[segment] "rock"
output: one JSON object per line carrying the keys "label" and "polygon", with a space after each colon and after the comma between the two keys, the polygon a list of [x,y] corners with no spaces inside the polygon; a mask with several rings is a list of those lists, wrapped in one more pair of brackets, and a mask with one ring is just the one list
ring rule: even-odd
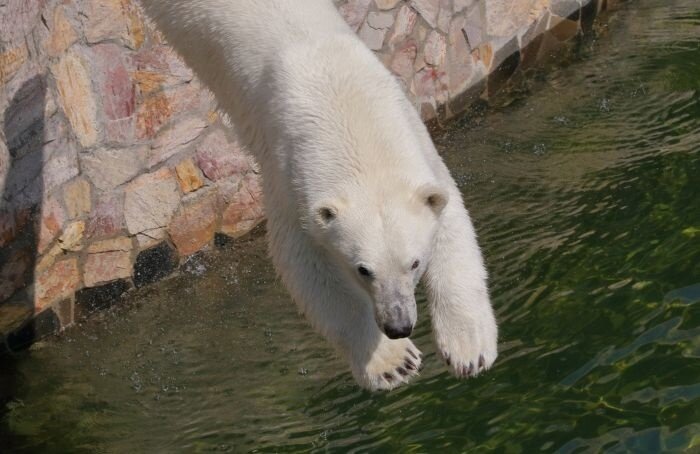
{"label": "rock", "polygon": [[152,167],[166,160],[170,157],[182,151],[191,143],[198,138],[207,127],[207,123],[200,118],[193,117],[182,121],[174,125],[159,135],[151,147],[148,160],[148,166]]}
{"label": "rock", "polygon": [[68,225],[61,234],[58,239],[58,245],[64,252],[79,252],[82,248],[82,242],[85,229],[85,223],[82,221],[77,221]]}
{"label": "rock", "polygon": [[167,230],[165,227],[146,230],[136,235],[137,244],[139,250],[147,249],[155,246],[161,243],[168,237]]}
{"label": "rock", "polygon": [[403,5],[399,10],[396,17],[393,30],[388,41],[392,46],[400,42],[410,35],[417,20],[417,14],[413,9],[406,5]]}
{"label": "rock", "polygon": [[0,307],[0,338],[3,338],[23,325],[34,315],[33,308],[26,304],[2,304]]}
{"label": "rock", "polygon": [[56,190],[62,185],[75,177],[79,174],[78,155],[78,148],[70,136],[68,128],[63,122],[61,116],[55,116],[47,121],[46,125],[43,149],[43,168],[41,169],[43,182],[43,191],[47,194]]}
{"label": "rock", "polygon": [[399,2],[401,0],[375,0],[375,4],[379,10],[390,10],[394,8]]}
{"label": "rock", "polygon": [[177,182],[169,169],[164,168],[156,172],[142,175],[138,177],[125,188],[125,197],[124,212],[127,228],[131,234],[135,234],[165,227],[168,225],[180,202],[180,195]]}
{"label": "rock", "polygon": [[150,139],[156,136],[164,126],[168,124],[174,115],[179,112],[189,112],[194,115],[199,114],[203,119],[207,112],[211,109],[212,101],[210,96],[203,96],[202,87],[193,81],[162,92],[157,92],[149,96],[137,107],[136,116],[136,122],[137,138],[142,139]]}
{"label": "rock", "polygon": [[216,229],[217,224],[216,193],[210,190],[203,194],[198,193],[196,198],[187,200],[182,205],[170,224],[169,229],[169,234],[179,253],[183,256],[188,256],[200,250],[205,246],[213,239]]}
{"label": "rock", "polygon": [[490,37],[494,37],[509,38],[515,35],[519,29],[534,21],[543,13],[550,3],[550,0],[533,0],[525,1],[499,0],[489,0],[488,2],[484,2],[485,16],[480,22],[484,24],[483,28]]}
{"label": "rock", "polygon": [[371,0],[349,0],[339,8],[339,12],[351,28],[355,31],[357,31],[364,21],[368,11]]}
{"label": "rock", "polygon": [[455,20],[451,25],[448,37],[447,67],[448,85],[448,89],[451,99],[463,93],[468,87],[472,74],[473,60],[463,33],[462,32],[462,22]]}
{"label": "rock", "polygon": [[470,11],[466,17],[466,22],[463,29],[469,45],[472,50],[477,49],[483,42],[483,22],[479,8],[475,8]]}
{"label": "rock", "polygon": [[76,219],[90,213],[91,207],[91,188],[90,184],[86,179],[81,177],[72,181],[64,186],[63,191],[63,196],[64,204],[69,219]]}
{"label": "rock", "polygon": [[134,285],[138,288],[157,281],[171,274],[177,267],[178,261],[176,252],[166,243],[161,243],[153,248],[142,251],[137,257],[134,267]]}
{"label": "rock", "polygon": [[86,287],[91,287],[113,281],[130,277],[132,270],[131,254],[133,247],[132,240],[128,238],[123,238],[101,241],[90,245],[87,251],[88,253],[84,267],[84,282]]}
{"label": "rock", "polygon": [[58,235],[62,231],[66,218],[64,209],[55,197],[50,196],[44,203],[41,209],[41,221],[39,231],[39,239],[37,247],[38,252],[42,253]]}
{"label": "rock", "polygon": [[436,28],[439,9],[439,0],[411,0],[410,4],[432,28]]}
{"label": "rock", "polygon": [[36,292],[35,305],[38,311],[40,311],[55,302],[72,297],[75,291],[80,286],[80,278],[77,258],[73,257],[55,263],[45,271],[37,276],[35,283],[36,286],[35,291]]}
{"label": "rock", "polygon": [[81,155],[81,166],[85,174],[97,188],[103,191],[108,191],[130,180],[138,175],[146,166],[146,157],[149,151],[147,146],[140,146],[130,149],[122,149],[100,148],[90,153]]}
{"label": "rock", "polygon": [[68,51],[51,69],[56,81],[60,102],[67,117],[73,129],[81,144],[85,147],[90,147],[96,143],[98,134],[96,104],[88,70],[81,56],[76,51]]}
{"label": "rock", "polygon": [[425,42],[423,50],[424,59],[427,64],[440,67],[444,61],[447,48],[445,37],[438,32],[433,30],[428,36]]}
{"label": "rock", "polygon": [[170,100],[165,92],[158,92],[146,98],[137,109],[136,120],[137,137],[140,139],[151,139],[161,127],[169,121],[173,113],[173,109]]}
{"label": "rock", "polygon": [[26,44],[22,43],[21,45],[0,52],[0,86],[4,86],[16,74],[26,61],[29,54]]}
{"label": "rock", "polygon": [[51,23],[51,33],[47,45],[47,51],[49,56],[54,57],[59,55],[68,49],[71,45],[77,41],[78,35],[70,22],[66,16],[65,6],[60,5],[55,8]]}
{"label": "rock", "polygon": [[408,41],[395,50],[391,63],[390,68],[394,73],[401,77],[405,84],[409,84],[414,75],[414,64],[417,53],[417,45],[412,41]]}
{"label": "rock", "polygon": [[[30,77],[26,80],[15,90],[7,90],[7,97],[12,99],[4,110],[3,125],[4,138],[6,142],[2,155],[7,156],[8,164],[11,157],[15,162],[11,164],[15,167],[18,160],[35,151],[41,151],[44,145],[45,121],[45,108],[47,89],[45,77],[37,74]],[[27,180],[27,176],[23,176],[22,180]],[[9,180],[13,175],[7,175]],[[3,190],[7,193],[7,187]]]}
{"label": "rock", "polygon": [[185,65],[170,46],[158,45],[148,50],[140,52],[134,57],[135,70],[133,74],[133,78],[141,93],[144,94],[149,94],[158,90],[171,87],[191,81],[193,77],[192,71]]}
{"label": "rock", "polygon": [[470,7],[475,3],[476,3],[476,0],[453,0],[453,13],[456,14]]}
{"label": "rock", "polygon": [[92,65],[97,87],[97,92],[100,97],[103,110],[103,116],[108,120],[117,120],[133,116],[135,109],[135,88],[128,69],[123,59],[124,49],[114,44],[108,43],[91,46]]}
{"label": "rock", "polygon": [[204,185],[199,172],[192,159],[186,159],[178,164],[175,169],[182,192],[187,193],[195,191]]}
{"label": "rock", "polygon": [[97,197],[95,207],[90,214],[86,225],[87,236],[93,239],[102,238],[112,236],[122,231],[125,227],[123,208],[124,202],[124,197],[122,193],[118,192],[103,193]]}
{"label": "rock", "polygon": [[133,50],[140,47],[144,39],[142,24],[129,3],[124,0],[90,0],[86,9],[84,31],[87,41],[92,44],[112,39],[116,39]]}
{"label": "rock", "polygon": [[394,20],[392,13],[379,12],[370,12],[367,16],[367,20],[359,32],[359,36],[371,50],[378,50],[382,48],[386,34],[393,24]]}
{"label": "rock", "polygon": [[227,206],[222,215],[222,220],[221,231],[226,235],[236,238],[248,232],[260,222],[264,219],[264,213],[262,203],[262,192],[260,187],[259,180],[255,175],[249,174],[244,180],[239,190],[232,195],[224,198],[224,202]]}
{"label": "rock", "polygon": [[3,262],[0,266],[0,308],[2,307],[2,303],[12,296],[15,291],[28,285],[32,275],[35,256],[30,246],[19,250],[9,252],[9,257],[3,250]]}
{"label": "rock", "polygon": [[107,309],[118,303],[122,295],[131,288],[127,279],[121,279],[115,281],[89,288],[79,290],[75,295],[76,320],[83,318],[97,311]]}
{"label": "rock", "polygon": [[229,142],[222,130],[216,129],[209,134],[197,145],[196,150],[195,161],[206,177],[213,181],[217,181],[230,176],[244,173],[250,169],[250,165],[246,157],[237,143],[233,142]]}
{"label": "rock", "polygon": [[449,32],[449,27],[453,16],[452,9],[450,4],[451,0],[440,0],[440,8],[437,20],[437,28],[442,32],[446,34]]}

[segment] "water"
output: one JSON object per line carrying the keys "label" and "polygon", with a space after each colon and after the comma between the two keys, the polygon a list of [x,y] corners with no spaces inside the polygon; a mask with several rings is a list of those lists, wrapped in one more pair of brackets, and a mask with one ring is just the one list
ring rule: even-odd
{"label": "water", "polygon": [[494,369],[484,376],[467,381],[454,380],[438,360],[432,347],[424,296],[420,296],[420,324],[414,339],[426,355],[424,371],[413,384],[388,393],[371,394],[357,389],[345,365],[295,311],[268,262],[262,237],[209,256],[189,267],[192,272],[131,295],[128,307],[100,315],[55,341],[40,344],[28,354],[1,364],[0,382],[11,396],[0,425],[1,446],[17,452],[167,452],[240,451],[281,452],[316,450],[430,452],[440,449],[509,452],[700,452],[700,118],[700,4],[695,0],[638,0],[612,15],[597,39],[585,41],[575,62],[537,77],[518,95],[482,116],[462,119],[435,139],[464,193],[483,245],[501,331],[500,356]]}

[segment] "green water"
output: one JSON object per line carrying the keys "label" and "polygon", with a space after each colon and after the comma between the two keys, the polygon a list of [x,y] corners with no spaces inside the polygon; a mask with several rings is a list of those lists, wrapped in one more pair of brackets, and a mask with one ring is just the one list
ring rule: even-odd
{"label": "green water", "polygon": [[695,0],[637,0],[610,16],[598,38],[584,42],[578,58],[566,67],[544,72],[507,105],[456,122],[435,140],[463,190],[481,240],[490,273],[493,298],[501,328],[500,356],[492,371],[476,379],[456,381],[434,355],[424,297],[420,296],[419,324],[414,340],[427,356],[421,376],[410,385],[388,393],[371,394],[357,389],[346,367],[298,315],[270,266],[261,236],[191,263],[185,275],[131,295],[128,305],[95,318],[58,339],[40,345],[11,362],[0,363],[0,378],[13,397],[0,421],[0,451],[63,452],[343,451],[426,452],[444,451],[549,452],[700,452],[700,4]]}

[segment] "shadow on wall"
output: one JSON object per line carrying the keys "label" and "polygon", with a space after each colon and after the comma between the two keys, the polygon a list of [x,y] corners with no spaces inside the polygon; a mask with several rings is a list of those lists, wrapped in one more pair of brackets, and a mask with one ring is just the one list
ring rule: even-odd
{"label": "shadow on wall", "polygon": [[[45,311],[34,319],[34,287],[42,214],[42,200],[44,196],[43,171],[45,136],[46,79],[42,76],[35,76],[24,83],[16,92],[5,111],[1,139],[7,145],[6,150],[0,150],[0,267],[0,353],[16,353],[28,347],[40,334],[58,327],[58,321],[54,311]],[[11,389],[1,385],[0,389]],[[0,403],[3,396],[0,390]]]}
{"label": "shadow on wall", "polygon": [[[44,118],[46,91],[46,82],[43,77],[37,76],[25,82],[15,94],[5,111],[1,139],[7,146],[0,150],[0,342],[0,419],[18,386],[17,363],[22,360],[15,355],[28,347],[37,336],[39,326],[53,321],[34,318],[33,289],[34,276],[37,259],[43,192],[43,150],[45,143],[45,127]],[[47,311],[49,318],[54,312]]]}

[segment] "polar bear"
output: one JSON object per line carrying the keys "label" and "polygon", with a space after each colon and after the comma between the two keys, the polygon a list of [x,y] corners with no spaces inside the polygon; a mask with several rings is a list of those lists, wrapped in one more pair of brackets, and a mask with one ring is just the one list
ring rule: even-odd
{"label": "polar bear", "polygon": [[414,290],[421,277],[427,286],[433,330],[438,351],[456,377],[472,377],[489,368],[497,357],[497,326],[488,295],[487,276],[474,230],[453,178],[437,153],[425,126],[403,93],[397,81],[345,23],[330,0],[140,0],[146,11],[180,55],[214,94],[222,110],[230,116],[240,136],[261,166],[270,252],[276,270],[302,312],[312,324],[348,361],[355,380],[369,390],[391,389],[412,379],[421,367],[421,354],[408,337],[418,318]]}

